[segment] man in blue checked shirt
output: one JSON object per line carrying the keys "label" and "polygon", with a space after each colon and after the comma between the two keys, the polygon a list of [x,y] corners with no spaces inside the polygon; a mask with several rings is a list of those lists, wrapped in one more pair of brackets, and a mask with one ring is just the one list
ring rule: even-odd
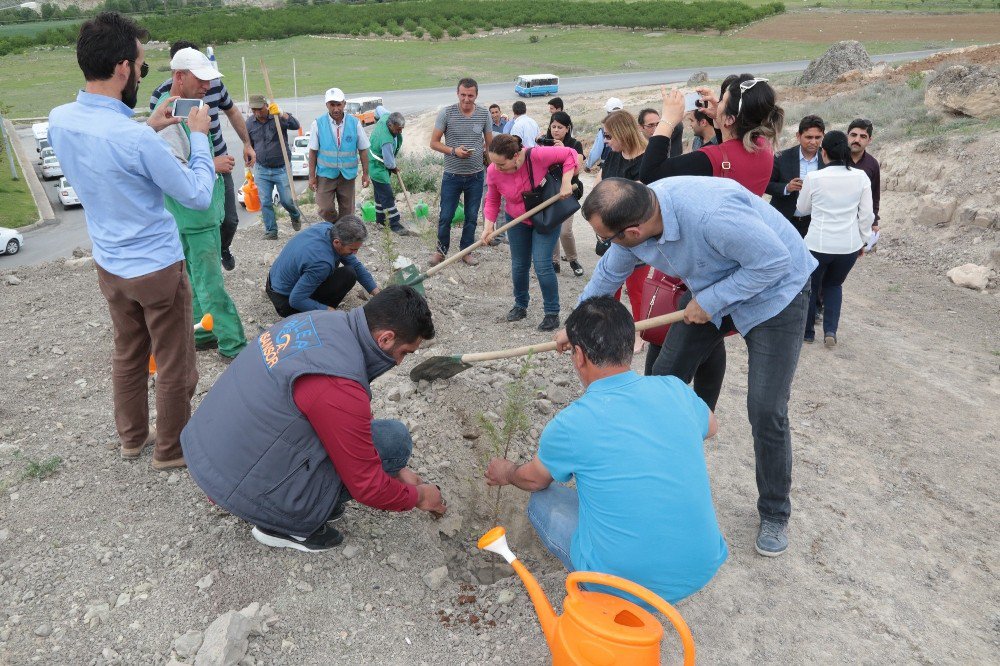
{"label": "man in blue checked shirt", "polygon": [[[114,352],[112,358],[113,400],[122,459],[137,459],[144,448],[155,440],[152,467],[159,470],[185,466],[178,436],[190,417],[190,402],[197,384],[192,317],[192,296],[176,222],[164,206],[164,194],[195,211],[210,207],[216,175],[208,139],[209,117],[206,109],[195,109],[185,121],[190,129],[190,158],[186,167],[174,158],[169,147],[155,132],[182,120],[171,116],[169,103],[154,112],[145,124],[131,120],[140,82],[148,72],[142,42],[149,34],[129,18],[107,11],[82,24],[77,44],[77,59],[87,83],[74,102],[53,109],[49,119],[49,139],[84,208],[102,295],[107,299],[114,330]],[[150,353],[156,357],[158,379],[156,388],[157,428],[150,430],[147,387]]]}
{"label": "man in blue checked shirt", "polygon": [[[772,207],[731,179],[689,176],[664,179],[647,186],[627,179],[609,178],[598,184],[584,202],[582,212],[602,242],[610,244],[579,299],[614,294],[640,262],[685,281],[693,297],[686,307],[684,322],[672,326],[651,374],[674,375],[689,383],[698,364],[728,331],[737,330],[747,343],[749,362],[747,407],[754,439],[760,525],[755,547],[762,556],[777,557],[787,548],[787,524],[791,509],[790,499],[792,454],[787,405],[801,347],[808,302],[810,276],[817,263],[794,228]],[[555,336],[560,350],[570,349],[565,330]]]}

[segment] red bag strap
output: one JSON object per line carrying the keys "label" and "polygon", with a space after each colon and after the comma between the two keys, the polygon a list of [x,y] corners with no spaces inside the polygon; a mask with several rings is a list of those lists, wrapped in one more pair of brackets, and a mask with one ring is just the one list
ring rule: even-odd
{"label": "red bag strap", "polygon": [[728,158],[728,155],[723,143],[719,144],[719,149],[722,157],[721,168],[721,177],[726,178],[733,178],[730,174],[732,167],[731,163]]}

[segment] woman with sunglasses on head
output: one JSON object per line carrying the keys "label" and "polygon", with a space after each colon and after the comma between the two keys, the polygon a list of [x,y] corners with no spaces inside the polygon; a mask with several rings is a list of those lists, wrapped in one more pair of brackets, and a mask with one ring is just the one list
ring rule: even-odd
{"label": "woman with sunglasses on head", "polygon": [[[663,178],[675,176],[713,176],[734,179],[759,197],[764,194],[773,169],[774,143],[782,128],[784,112],[776,103],[776,94],[766,80],[749,74],[727,76],[720,87],[721,100],[708,88],[697,89],[705,103],[703,112],[714,120],[719,142],[676,157],[669,157],[673,148],[670,136],[678,122],[683,118],[685,107],[684,95],[680,91],[662,89],[663,105],[660,123],[650,140],[641,165],[640,180],[647,184]],[[714,410],[720,393],[726,370],[726,354],[724,341],[720,340],[704,359],[685,360],[683,368],[676,364],[655,366],[663,347],[650,343],[645,364],[645,374],[675,374],[688,381],[693,380],[694,391]],[[687,291],[677,305],[685,308],[692,295]]]}
{"label": "woman with sunglasses on head", "polygon": [[824,306],[823,326],[825,347],[832,348],[837,344],[837,334],[842,302],[842,286],[869,239],[875,218],[871,182],[864,170],[851,168],[850,149],[846,135],[839,131],[830,131],[824,136],[821,147],[821,155],[826,167],[806,175],[796,204],[797,214],[813,216],[804,242],[819,263],[812,275],[812,288],[804,336],[806,344],[815,341],[815,321],[818,297],[822,295]]}
{"label": "woman with sunglasses on head", "polygon": [[[562,164],[563,174],[560,194],[563,199],[573,196],[572,181],[578,164],[576,151],[568,147],[538,146],[528,149],[522,146],[520,137],[507,134],[494,136],[487,153],[491,162],[486,174],[487,191],[484,210],[485,224],[482,239],[486,244],[492,239],[499,214],[504,213],[506,219],[502,224],[526,213],[523,195],[532,191],[545,177],[550,166]],[[558,284],[551,262],[552,252],[560,237],[557,229],[547,232],[538,231],[530,218],[507,231],[510,250],[514,305],[505,318],[510,323],[526,318],[529,301],[529,271],[533,263],[542,296],[544,317],[538,327],[540,331],[555,331],[560,325],[559,314],[560,310]],[[500,210],[501,197],[506,203],[504,212]]]}
{"label": "woman with sunglasses on head", "polygon": [[[568,113],[561,111],[555,111],[551,117],[547,132],[539,137],[538,145],[571,148],[577,152],[577,166],[578,172],[583,166],[583,146],[577,139],[572,136],[572,120]],[[573,217],[563,222],[559,238],[554,248],[552,257],[553,269],[556,273],[560,273],[560,242],[563,250],[562,259],[569,263],[574,275],[581,277],[584,273],[584,269],[578,261],[575,239],[573,232]],[[582,199],[583,185],[575,173],[572,180],[574,195],[577,199]]]}
{"label": "woman with sunglasses on head", "polygon": [[[639,180],[639,170],[648,143],[645,135],[641,132],[637,119],[626,110],[619,110],[611,113],[604,119],[602,127],[605,141],[611,151],[607,159],[603,162],[599,180],[614,177],[626,178],[632,180]],[[642,311],[641,302],[642,291],[646,269],[645,264],[639,264],[625,282],[634,321],[640,321]],[[634,353],[640,352],[645,344],[637,331],[635,335]],[[603,255],[610,243],[605,243],[598,239],[596,250],[599,255]],[[615,294],[615,298],[620,298],[620,290]]]}

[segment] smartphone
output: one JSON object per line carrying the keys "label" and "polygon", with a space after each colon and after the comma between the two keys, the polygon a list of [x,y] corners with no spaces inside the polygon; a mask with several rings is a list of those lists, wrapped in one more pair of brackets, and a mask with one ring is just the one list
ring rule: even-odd
{"label": "smartphone", "polygon": [[702,108],[704,105],[699,103],[701,99],[700,93],[695,92],[685,94],[685,112],[693,111],[698,108]]}
{"label": "smartphone", "polygon": [[193,109],[202,107],[204,103],[203,99],[179,98],[173,102],[172,111],[172,115],[186,120]]}

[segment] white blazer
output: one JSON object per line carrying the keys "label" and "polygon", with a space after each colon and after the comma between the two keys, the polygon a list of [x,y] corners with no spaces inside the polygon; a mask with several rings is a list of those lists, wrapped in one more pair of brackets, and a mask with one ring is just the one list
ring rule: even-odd
{"label": "white blazer", "polygon": [[797,200],[796,215],[812,215],[805,241],[811,251],[827,254],[848,254],[856,252],[868,242],[875,218],[873,208],[870,178],[862,169],[831,165],[823,169],[811,172],[803,179],[803,184]]}

